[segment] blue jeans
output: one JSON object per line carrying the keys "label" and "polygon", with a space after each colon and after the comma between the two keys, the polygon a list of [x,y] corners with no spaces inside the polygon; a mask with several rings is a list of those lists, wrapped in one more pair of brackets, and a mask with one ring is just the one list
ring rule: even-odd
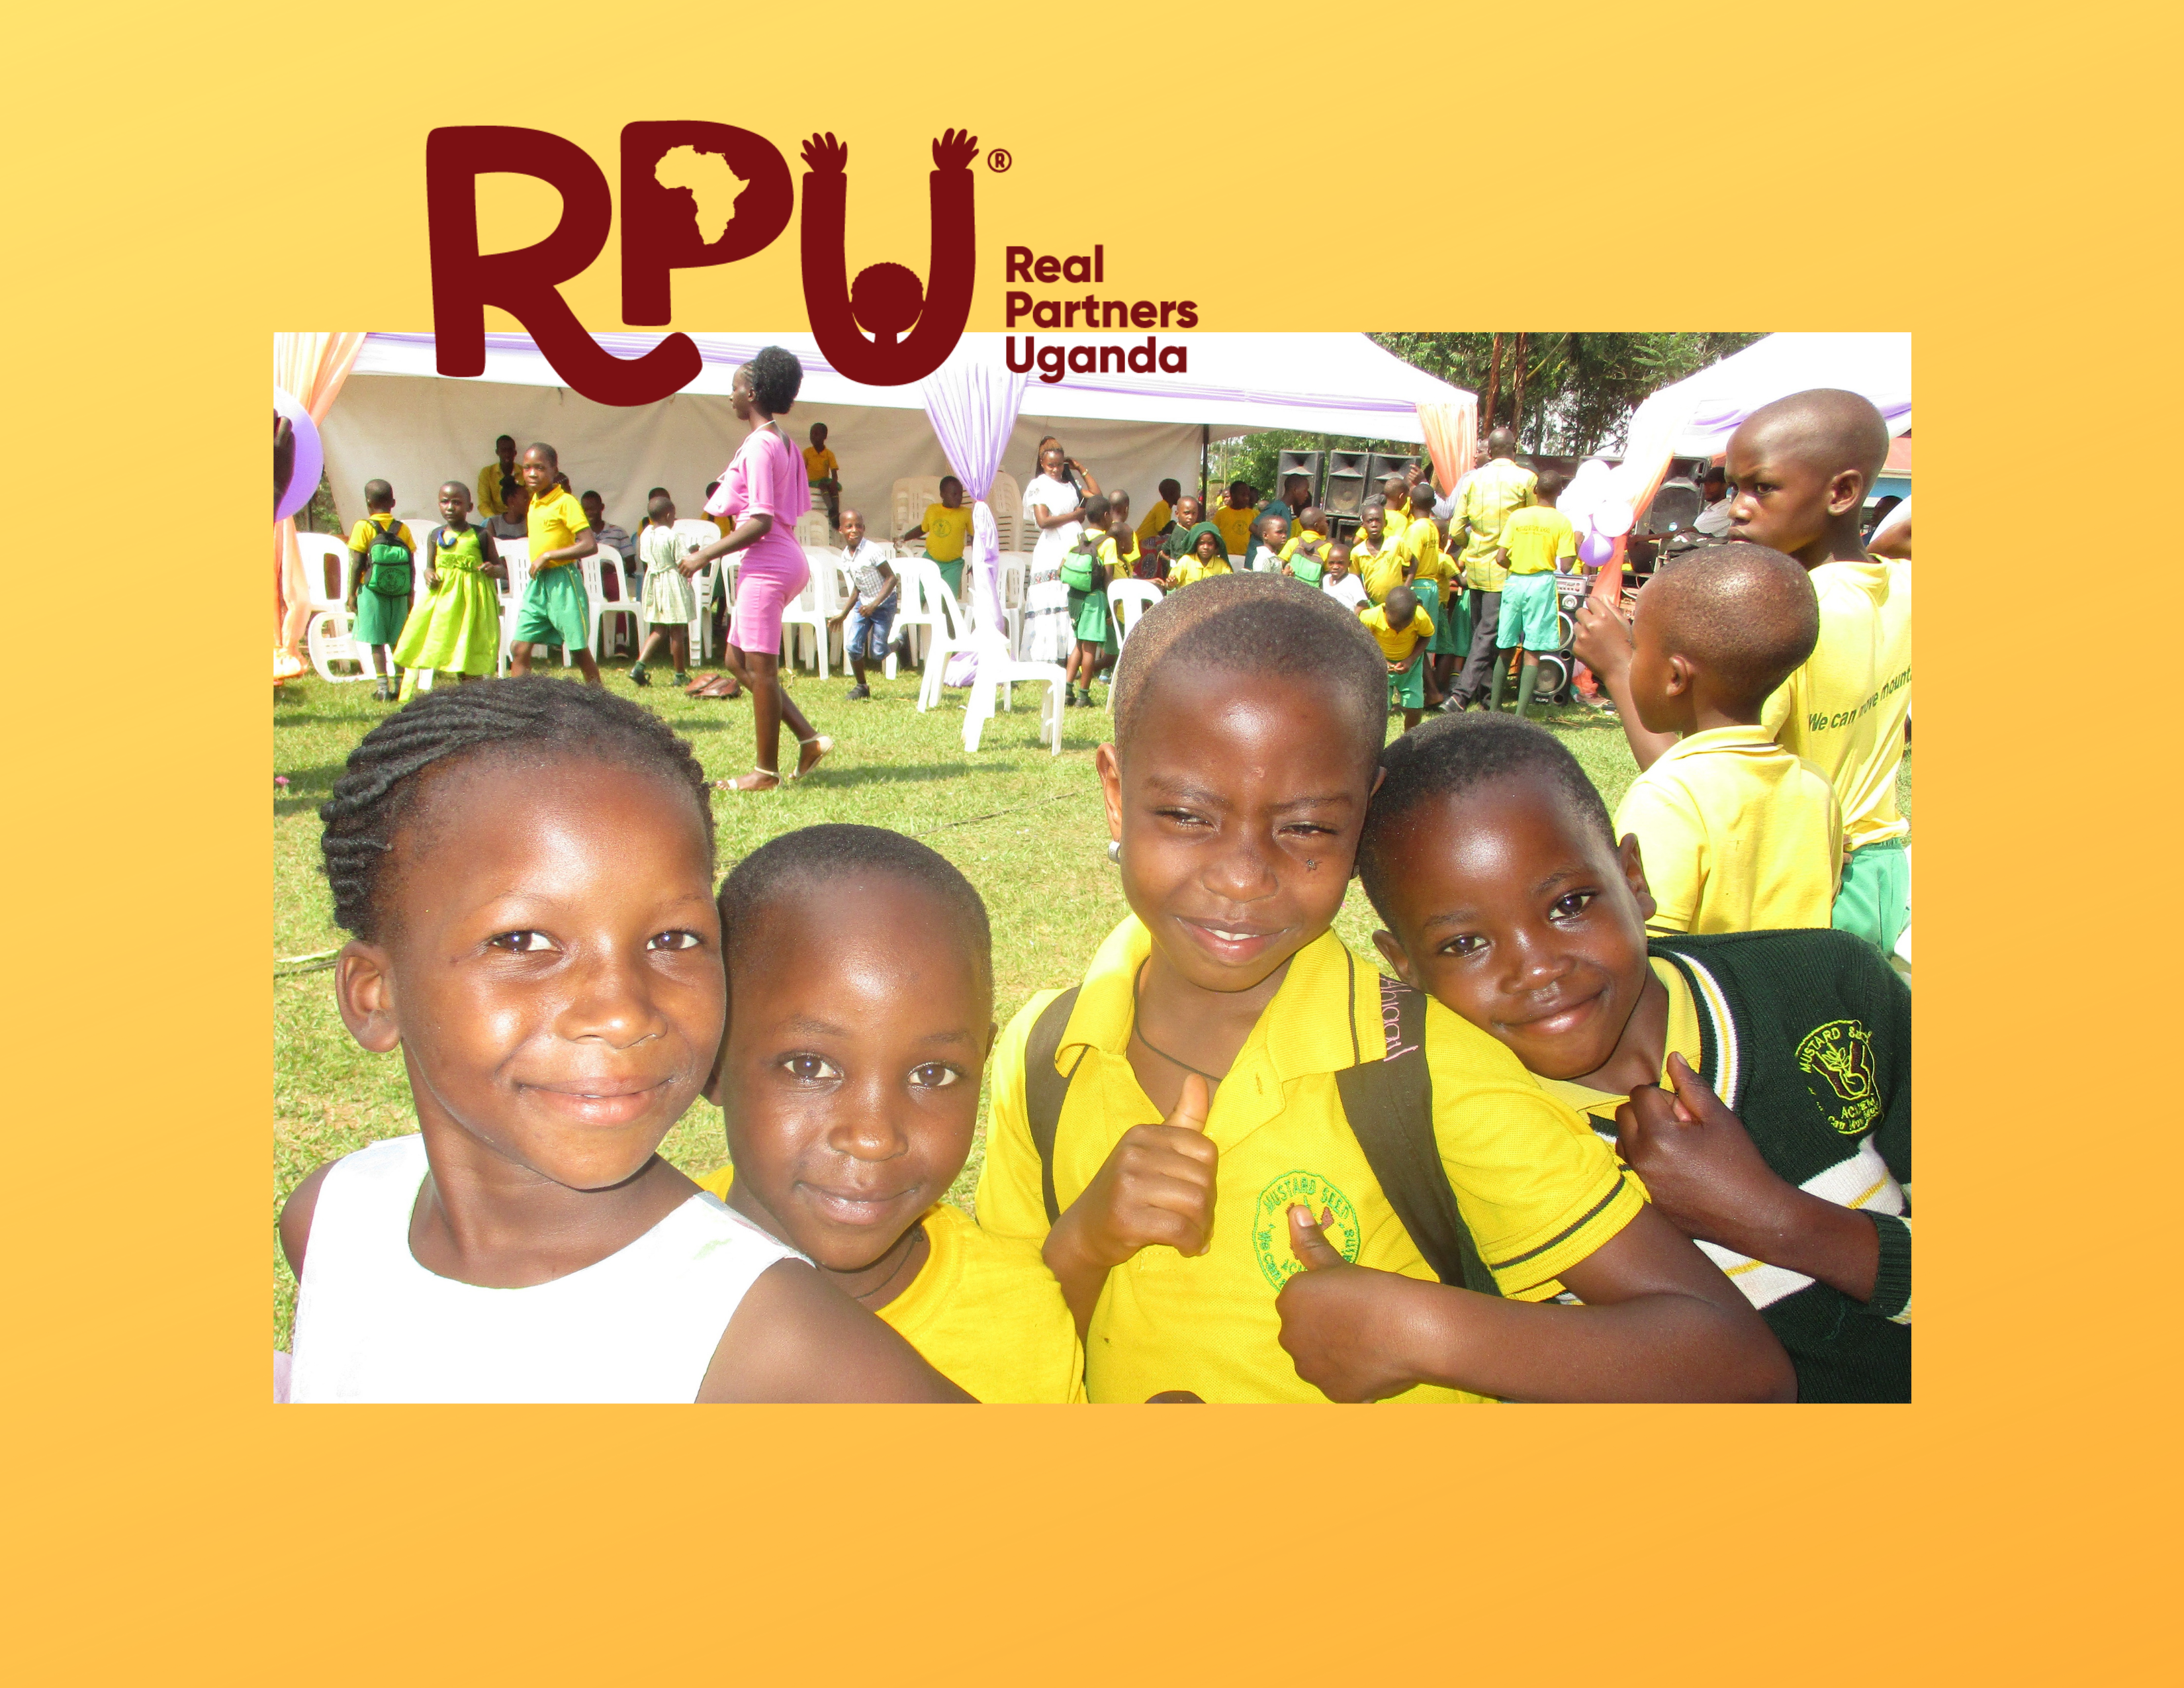
{"label": "blue jeans", "polygon": [[861,655],[866,661],[883,662],[899,605],[899,599],[891,597],[866,616],[852,606],[846,624],[844,655],[851,659]]}

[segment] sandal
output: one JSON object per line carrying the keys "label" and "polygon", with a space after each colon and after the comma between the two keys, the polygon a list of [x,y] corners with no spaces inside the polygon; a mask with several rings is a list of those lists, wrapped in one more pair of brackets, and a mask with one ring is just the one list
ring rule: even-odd
{"label": "sandal", "polygon": [[[783,783],[782,776],[774,771],[755,767],[751,773],[732,779],[711,782],[711,790],[744,793],[755,793],[777,789]],[[771,780],[772,784],[747,784],[744,782],[754,779]]]}
{"label": "sandal", "polygon": [[811,738],[799,740],[800,753],[797,768],[784,777],[793,780],[810,772],[833,747],[833,742],[829,736],[816,735]]}

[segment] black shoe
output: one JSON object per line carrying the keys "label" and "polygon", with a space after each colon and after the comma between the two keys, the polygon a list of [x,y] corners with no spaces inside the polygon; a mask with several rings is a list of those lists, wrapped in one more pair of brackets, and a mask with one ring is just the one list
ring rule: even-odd
{"label": "black shoe", "polygon": [[643,664],[634,664],[628,671],[628,677],[632,685],[642,688],[649,687],[651,683],[649,673]]}
{"label": "black shoe", "polygon": [[846,694],[846,701],[870,700],[872,694],[868,685],[861,683],[853,686]]}

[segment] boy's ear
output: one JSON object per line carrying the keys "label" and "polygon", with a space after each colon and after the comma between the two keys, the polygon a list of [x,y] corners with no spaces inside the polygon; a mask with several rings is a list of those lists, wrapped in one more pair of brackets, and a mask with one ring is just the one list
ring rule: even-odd
{"label": "boy's ear", "polygon": [[337,956],[335,986],[337,1009],[346,1028],[360,1045],[373,1053],[387,1053],[399,1045],[400,1032],[388,955],[381,947],[352,939]]}
{"label": "boy's ear", "polygon": [[1376,929],[1372,935],[1373,943],[1379,952],[1403,983],[1414,988],[1420,988],[1407,952],[1394,934],[1384,929]]}
{"label": "boy's ear", "polygon": [[1618,847],[1618,856],[1623,874],[1636,904],[1642,921],[1650,922],[1658,911],[1658,904],[1650,892],[1642,864],[1640,843],[1636,833],[1625,833]]}
{"label": "boy's ear", "polygon": [[1672,655],[1668,658],[1666,667],[1665,694],[1672,699],[1685,696],[1691,691],[1694,682],[1693,668],[1688,660],[1680,655]]}
{"label": "boy's ear", "polygon": [[1852,510],[1862,509],[1867,487],[1864,473],[1857,470],[1844,470],[1837,472],[1830,481],[1827,505],[1828,513],[1832,516],[1840,516]]}
{"label": "boy's ear", "polygon": [[1119,767],[1115,745],[1111,742],[1100,745],[1095,752],[1095,768],[1101,783],[1110,829],[1111,840],[1120,840],[1123,826]]}

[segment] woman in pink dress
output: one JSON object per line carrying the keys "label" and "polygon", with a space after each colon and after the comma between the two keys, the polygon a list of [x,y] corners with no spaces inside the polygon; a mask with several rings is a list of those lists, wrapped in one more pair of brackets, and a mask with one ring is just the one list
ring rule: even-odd
{"label": "woman in pink dress", "polygon": [[794,354],[778,347],[766,347],[735,373],[730,398],[737,417],[749,423],[749,431],[704,508],[722,529],[725,537],[696,552],[690,561],[699,568],[717,558],[741,551],[727,661],[754,701],[757,763],[752,773],[716,783],[722,789],[761,791],[779,786],[778,739],[784,720],[799,739],[800,756],[790,779],[806,772],[833,747],[786,696],[778,676],[783,611],[809,582],[809,565],[794,532],[797,520],[812,508],[802,456],[783,437],[774,418],[788,411],[800,387],[802,370]]}

